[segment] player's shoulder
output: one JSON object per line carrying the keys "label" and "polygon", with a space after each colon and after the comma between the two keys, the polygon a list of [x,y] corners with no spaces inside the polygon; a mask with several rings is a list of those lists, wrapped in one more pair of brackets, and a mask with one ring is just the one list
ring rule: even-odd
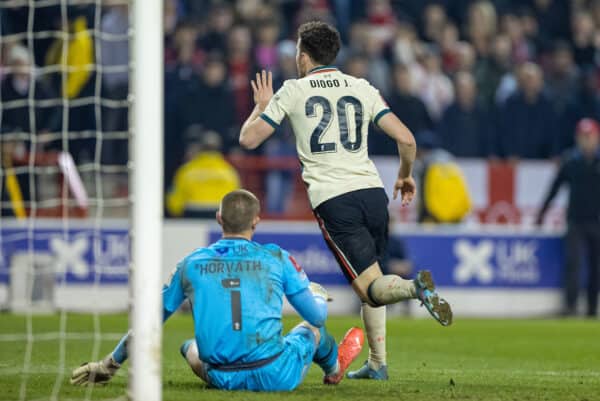
{"label": "player's shoulder", "polygon": [[376,89],[367,79],[358,77],[351,75],[343,73],[342,72],[342,76],[350,85],[354,86],[371,89]]}
{"label": "player's shoulder", "polygon": [[217,244],[212,244],[206,247],[201,247],[197,248],[192,251],[185,257],[182,260],[183,263],[188,262],[191,260],[200,259],[213,256],[217,253],[215,246]]}
{"label": "player's shoulder", "polygon": [[291,78],[283,81],[281,88],[281,89],[286,90],[293,90],[299,87],[300,85],[299,79]]}
{"label": "player's shoulder", "polygon": [[282,248],[278,245],[273,243],[266,243],[268,244],[264,244],[260,245],[263,250],[268,253],[273,257],[277,259],[282,259],[285,255],[287,252]]}

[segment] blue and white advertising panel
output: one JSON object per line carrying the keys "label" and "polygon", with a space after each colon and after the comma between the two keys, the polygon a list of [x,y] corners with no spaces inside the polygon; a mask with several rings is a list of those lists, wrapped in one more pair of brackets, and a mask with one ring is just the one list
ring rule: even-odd
{"label": "blue and white advertising panel", "polygon": [[[398,236],[404,243],[408,257],[416,269],[428,269],[433,272],[437,285],[447,287],[512,288],[557,288],[561,286],[562,252],[562,240],[555,235],[495,235],[480,234],[466,235],[458,233],[438,235],[434,232],[422,233],[413,232]],[[262,229],[255,235],[255,241],[262,243],[275,243],[289,251],[304,269],[312,280],[327,285],[338,285],[347,283],[319,231],[309,232],[270,231]],[[210,231],[209,241],[215,241],[221,236],[218,231]]]}
{"label": "blue and white advertising panel", "polygon": [[[427,268],[433,272],[436,282],[461,316],[548,316],[560,310],[563,260],[562,241],[559,234],[511,233],[506,230],[476,233],[459,228],[444,228],[428,229],[403,227],[398,239],[403,240],[407,255],[415,270]],[[53,306],[82,311],[99,310],[125,310],[128,304],[129,238],[127,221],[114,220],[95,227],[90,221],[72,221],[70,226],[63,226],[61,221],[38,221],[32,229],[18,222],[5,220],[0,225],[0,304],[12,306],[26,305],[34,299],[48,299]],[[260,224],[255,240],[261,243],[274,243],[289,251],[303,268],[312,280],[331,288],[335,295],[331,313],[355,313],[358,302],[322,237],[316,223],[266,222]],[[196,221],[167,221],[165,225],[163,275],[165,279],[179,260],[194,249],[216,241],[221,235],[219,227],[212,223]]]}
{"label": "blue and white advertising panel", "polygon": [[447,286],[493,288],[504,287],[521,288],[557,288],[561,286],[563,256],[561,239],[555,236],[489,235],[463,235],[409,234],[403,237],[410,258],[415,267],[431,269],[439,286]]}
{"label": "blue and white advertising panel", "polygon": [[56,223],[44,222],[42,226],[30,228],[26,225],[13,224],[9,225],[3,224],[0,228],[0,283],[9,283],[10,269],[16,259],[35,264],[38,259],[48,261],[55,273],[57,282],[63,282],[67,284],[117,284],[126,285],[128,280],[129,258],[129,242],[128,229],[125,224],[113,224],[108,227],[94,227],[89,224],[64,227],[57,221]]}

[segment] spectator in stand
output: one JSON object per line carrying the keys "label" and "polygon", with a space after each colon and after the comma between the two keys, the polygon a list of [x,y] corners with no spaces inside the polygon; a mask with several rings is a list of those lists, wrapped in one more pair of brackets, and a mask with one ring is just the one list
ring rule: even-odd
{"label": "spectator in stand", "polygon": [[180,118],[179,102],[192,96],[199,91],[200,85],[198,73],[200,65],[199,61],[201,56],[196,47],[197,31],[194,25],[187,23],[182,23],[177,28],[174,34],[172,52],[173,59],[171,63],[167,62],[165,81],[165,114],[164,118],[165,132],[164,145],[165,149],[164,166],[164,183],[165,189],[169,188],[176,169],[181,165],[184,155],[184,143],[182,135],[188,122]]}
{"label": "spectator in stand", "polygon": [[[102,77],[102,96],[108,99],[124,102],[122,107],[103,107],[103,116],[102,127],[103,131],[119,131],[124,132],[128,131],[128,110],[127,99],[129,92],[129,41],[127,36],[130,24],[127,5],[115,5],[109,7],[101,22],[101,31],[107,34],[121,36],[120,40],[101,38],[100,45],[99,61],[105,70]],[[119,140],[104,140],[102,147],[103,163],[126,165],[128,158],[128,144],[127,137]],[[119,71],[107,71],[111,68],[119,68]]]}
{"label": "spectator in stand", "polygon": [[573,60],[573,55],[569,44],[564,41],[559,41],[555,43],[551,58],[546,80],[546,89],[550,98],[553,102],[555,113],[560,116],[564,111],[569,101],[576,95],[579,81],[579,71]]}
{"label": "spectator in stand", "polygon": [[371,34],[379,43],[386,43],[392,39],[396,25],[396,19],[391,4],[390,0],[372,0],[366,2],[366,11]]}
{"label": "spectator in stand", "polygon": [[[3,172],[2,183],[0,187],[0,200],[3,204],[0,208],[0,219],[9,216],[25,217],[25,210],[20,201],[31,202],[31,196],[47,176],[42,175],[37,176],[33,188],[31,187],[30,176],[31,171],[28,167],[24,170],[15,172],[12,167],[24,167],[16,164],[27,164],[31,141],[27,139],[35,134],[37,142],[35,150],[39,152],[52,147],[58,148],[60,141],[52,141],[51,131],[58,131],[61,121],[62,115],[57,107],[44,107],[30,105],[28,101],[33,91],[35,101],[57,98],[56,94],[52,92],[44,82],[35,79],[35,68],[28,49],[19,44],[14,44],[6,51],[7,61],[5,76],[0,88],[0,98],[2,102],[2,123],[0,127],[0,168]],[[34,109],[35,122],[31,120],[30,106]],[[32,75],[34,79],[32,88]]]}
{"label": "spectator in stand", "polygon": [[350,75],[360,78],[366,78],[368,73],[368,64],[366,56],[357,54],[350,56],[346,61],[345,65],[344,72]]}
{"label": "spectator in stand", "polygon": [[[475,76],[478,99],[475,103],[503,133],[489,146],[492,153],[526,157],[548,157],[573,143],[572,135],[562,135],[553,146],[548,144],[555,132],[569,132],[581,117],[598,116],[597,97],[592,87],[593,77],[577,79],[577,72],[596,67],[600,59],[600,0],[528,0],[390,1],[313,0],[277,3],[254,0],[226,2],[166,0],[166,56],[168,69],[165,93],[167,142],[175,142],[180,150],[166,149],[166,159],[177,159],[166,164],[175,165],[182,161],[183,141],[178,137],[191,122],[209,125],[222,134],[226,151],[237,148],[235,140],[223,126],[240,125],[252,107],[251,91],[247,83],[257,69],[264,67],[273,69],[275,82],[295,76],[293,59],[278,60],[281,40],[292,40],[295,27],[306,19],[339,20],[345,41],[338,63],[345,66],[344,71],[373,81],[395,110],[415,108],[415,95],[426,105],[427,113],[436,123],[445,113],[456,117],[461,99],[454,100],[452,80],[462,71]],[[180,118],[183,99],[208,99],[204,92],[205,58],[214,51],[224,54],[228,81],[217,93],[230,93],[229,116],[214,112],[219,106],[211,104],[206,113],[193,102],[183,108],[188,117],[194,107],[193,119]],[[537,83],[520,82],[521,65],[534,61],[544,68],[546,79],[542,84],[548,95],[524,87],[535,87]],[[395,64],[408,71],[413,85],[410,91],[400,91]],[[431,124],[416,124],[410,120],[426,120],[420,110],[416,115],[407,111],[403,119],[413,130],[432,129]],[[540,118],[549,99],[554,109],[546,119],[561,124],[553,126]],[[281,155],[280,142],[260,150],[270,155]],[[473,149],[463,149],[455,141],[450,144],[458,155],[473,154]],[[516,107],[515,121],[506,118],[508,111]],[[376,144],[373,149],[388,152],[386,144]],[[194,21],[185,29],[178,21]],[[272,203],[280,210],[282,196]],[[369,138],[377,143],[381,136],[376,133]],[[587,80],[589,85],[574,89]],[[572,48],[570,56],[565,42]],[[204,76],[201,81],[194,73]],[[177,25],[177,34],[171,34]]]}
{"label": "spectator in stand", "polygon": [[474,72],[480,100],[482,105],[486,110],[491,111],[494,107],[496,103],[496,94],[502,78],[511,70],[511,43],[509,39],[506,35],[500,35],[495,37],[492,47],[492,54],[487,57],[481,58],[475,63]]}
{"label": "spectator in stand", "polygon": [[595,56],[596,50],[594,44],[594,30],[595,28],[593,18],[586,12],[582,10],[574,14],[571,20],[572,39],[574,52],[574,58],[577,65],[582,66],[586,66],[595,65]]}
{"label": "spectator in stand", "polygon": [[477,88],[472,74],[468,72],[459,72],[454,79],[456,98],[454,102],[446,109],[438,126],[438,134],[443,148],[457,157],[486,157],[490,154],[489,147],[491,137],[489,133],[492,123],[477,101]]}
{"label": "spectator in stand", "polygon": [[533,60],[535,53],[535,49],[532,43],[528,39],[525,33],[525,30],[521,19],[516,14],[508,13],[501,16],[501,22],[502,32],[507,35],[511,42],[511,46],[512,52],[511,56],[513,64],[519,64]]}
{"label": "spectator in stand", "polygon": [[[8,72],[1,85],[1,98],[3,106],[2,121],[2,132],[6,133],[10,132],[15,133],[33,134],[37,135],[37,150],[42,150],[49,147],[58,148],[60,141],[52,141],[52,137],[47,133],[59,131],[62,120],[62,115],[58,107],[40,107],[38,103],[35,107],[35,121],[30,121],[30,106],[28,102],[32,90],[36,101],[58,98],[58,94],[54,93],[46,82],[33,78],[34,88],[31,87],[31,76],[35,74],[35,66],[31,59],[29,50],[19,44],[12,46],[8,52]],[[19,148],[25,150],[29,142],[20,140],[14,143]],[[19,101],[23,103],[10,104]]]}
{"label": "spectator in stand", "polygon": [[561,119],[561,129],[558,140],[558,152],[561,153],[565,150],[574,146],[574,137],[571,133],[575,132],[577,123],[584,118],[591,118],[600,122],[600,96],[598,93],[598,77],[595,68],[587,67],[580,76],[581,83],[578,91],[568,104],[564,113]]}
{"label": "spectator in stand", "polygon": [[424,74],[417,87],[417,94],[425,104],[430,115],[435,121],[439,120],[444,110],[454,100],[454,92],[451,81],[441,70],[441,61],[437,49],[433,47],[429,47],[425,52],[423,63]]}
{"label": "spectator in stand", "polygon": [[178,169],[175,175],[173,188],[167,196],[167,210],[171,216],[176,217],[214,218],[215,214],[219,207],[220,200],[226,194],[241,187],[238,175],[234,168],[225,160],[221,151],[222,143],[221,136],[213,131],[204,131],[200,125],[192,125],[186,130],[185,135],[187,146],[186,163]]}
{"label": "spectator in stand", "polygon": [[[53,87],[64,97],[70,100],[81,98],[92,98],[96,95],[94,74],[89,66],[96,62],[94,51],[94,42],[91,34],[89,17],[85,8],[79,11],[75,10],[76,15],[68,22],[64,29],[68,30],[69,34],[66,38],[62,36],[55,39],[47,51],[45,62],[46,66],[59,66],[59,70],[53,77]],[[99,128],[94,105],[92,101],[79,104],[68,104],[68,129],[72,132],[92,131]],[[96,146],[96,138],[78,137],[71,134],[69,141],[69,151],[78,164],[94,161]],[[66,81],[63,81],[63,71],[66,76]]]}
{"label": "spectator in stand", "polygon": [[537,220],[538,225],[542,224],[544,216],[551,202],[563,184],[567,184],[569,188],[569,198],[567,214],[567,230],[565,238],[565,263],[566,267],[565,276],[565,315],[570,316],[575,315],[577,311],[577,301],[579,293],[579,283],[582,251],[584,251],[588,269],[587,282],[587,316],[593,318],[597,316],[598,294],[600,281],[600,127],[594,119],[583,119],[578,124],[576,130],[576,139],[577,147],[565,157],[561,165],[540,211]]}
{"label": "spectator in stand", "polygon": [[444,7],[440,4],[434,2],[426,6],[423,12],[423,30],[422,34],[426,41],[433,43],[439,43],[443,34],[443,31],[447,23],[447,16]]}
{"label": "spectator in stand", "polygon": [[414,167],[414,176],[417,181],[417,188],[418,192],[417,197],[417,211],[418,215],[417,220],[420,223],[429,223],[435,221],[428,211],[426,205],[425,182],[427,171],[430,165],[434,163],[445,163],[453,160],[453,156],[448,152],[440,147],[440,141],[434,132],[430,131],[423,131],[415,136],[417,144],[417,155]]}
{"label": "spectator in stand", "polygon": [[394,92],[389,96],[388,101],[390,108],[398,117],[412,132],[417,133],[421,131],[433,129],[433,123],[425,105],[414,93],[410,71],[408,67],[399,63],[394,69]]}
{"label": "spectator in stand", "polygon": [[533,47],[539,53],[544,53],[551,49],[551,45],[554,41],[544,37],[540,34],[538,21],[530,8],[524,7],[519,10],[518,16],[522,29],[523,34],[527,42],[531,43]]}
{"label": "spectator in stand", "polygon": [[407,21],[403,21],[398,24],[395,37],[391,43],[391,51],[394,62],[402,64],[409,65],[416,63],[416,49],[418,46],[417,35],[414,26]]}
{"label": "spectator in stand", "polygon": [[274,77],[275,87],[280,87],[286,79],[297,79],[297,70],[295,57],[296,49],[296,43],[290,40],[280,41],[278,48],[278,68],[276,69]]}
{"label": "spectator in stand", "polygon": [[487,0],[480,0],[472,3],[468,8],[467,36],[472,44],[477,54],[481,57],[487,56],[489,52],[489,45],[493,37],[497,31],[497,19],[496,10],[492,2]]}
{"label": "spectator in stand", "polygon": [[526,63],[518,70],[518,80],[519,90],[508,98],[505,104],[501,107],[496,133],[500,148],[500,155],[511,159],[520,158],[542,159],[551,157],[555,154],[556,128],[557,122],[551,101],[543,91],[543,73],[538,65],[531,63]]}
{"label": "spectator in stand", "polygon": [[[392,92],[386,99],[390,108],[397,116],[410,130],[416,134],[422,131],[431,129],[433,124],[428,112],[423,102],[417,97],[413,93],[412,83],[410,71],[405,65],[399,64],[394,67],[394,86]],[[371,129],[369,135],[369,151],[374,155],[397,155],[397,148],[393,140],[379,131]]]}
{"label": "spectator in stand", "polygon": [[235,25],[229,33],[227,52],[227,65],[228,69],[229,83],[234,99],[234,105],[235,121],[240,127],[253,106],[252,99],[252,94],[248,84],[251,75],[255,69],[254,63],[251,52],[252,48],[250,31],[249,28],[243,25]]}
{"label": "spectator in stand", "polygon": [[456,25],[447,22],[443,29],[438,42],[442,61],[442,68],[446,73],[453,74],[458,68],[458,60],[459,36],[459,32]]}
{"label": "spectator in stand", "polygon": [[535,18],[539,26],[539,36],[543,43],[550,43],[557,39],[567,39],[569,35],[569,26],[564,22],[569,20],[570,12],[570,8],[568,2],[559,0],[532,0]]}
{"label": "spectator in stand", "polygon": [[474,69],[476,60],[476,54],[474,49],[472,45],[467,42],[462,41],[457,44],[457,53],[456,51],[457,59],[457,63],[455,72],[465,72],[472,73]]}
{"label": "spectator in stand", "polygon": [[388,95],[391,85],[389,77],[390,75],[390,70],[389,65],[383,57],[384,42],[373,30],[369,30],[365,56],[368,61],[368,67],[366,79],[379,89],[383,96]]}
{"label": "spectator in stand", "polygon": [[304,0],[300,2],[300,7],[296,14],[295,26],[290,30],[291,32],[296,31],[298,26],[305,22],[316,20],[323,21],[329,23],[334,23],[335,19],[332,14],[332,12],[328,0]]}
{"label": "spectator in stand", "polygon": [[178,24],[170,41],[166,43],[164,52],[165,54],[165,69],[170,73],[175,73],[185,80],[189,78],[193,72],[198,73],[200,72],[204,58],[204,52],[198,48],[196,43],[198,38],[198,27],[190,21],[184,21]]}
{"label": "spectator in stand", "polygon": [[[279,23],[274,19],[268,19],[264,21],[259,21],[259,24],[256,28],[256,43],[254,51],[257,68],[261,69],[274,70],[277,66],[277,42],[279,35]],[[247,82],[245,82],[245,86],[248,87]]]}
{"label": "spectator in stand", "polygon": [[234,18],[233,8],[225,2],[219,2],[213,6],[209,13],[207,20],[208,22],[207,31],[199,40],[200,47],[207,53],[216,52],[221,52],[226,48],[227,42],[227,35],[233,24]]}
{"label": "spectator in stand", "polygon": [[223,142],[223,149],[227,152],[233,146],[237,145],[237,139],[232,136],[233,119],[232,115],[234,100],[226,80],[226,67],[220,55],[214,54],[208,56],[205,63],[200,82],[196,90],[189,92],[177,101],[177,117],[184,129],[193,124],[200,124],[207,129],[221,133]]}
{"label": "spectator in stand", "polygon": [[353,54],[364,54],[366,51],[368,46],[369,38],[370,27],[366,22],[362,21],[358,21],[352,25],[350,32],[350,38],[346,52]]}

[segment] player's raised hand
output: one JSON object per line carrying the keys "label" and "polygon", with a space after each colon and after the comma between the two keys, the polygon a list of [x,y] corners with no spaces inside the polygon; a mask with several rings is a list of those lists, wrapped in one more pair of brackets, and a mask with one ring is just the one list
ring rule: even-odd
{"label": "player's raised hand", "polygon": [[252,80],[251,84],[253,91],[254,100],[255,104],[259,107],[261,111],[264,111],[269,102],[273,95],[272,75],[271,71],[262,70],[261,73],[256,73],[256,81]]}
{"label": "player's raised hand", "polygon": [[401,192],[402,206],[407,206],[412,200],[416,192],[416,184],[412,176],[404,178],[398,178],[394,186],[393,199],[397,199],[398,192]]}

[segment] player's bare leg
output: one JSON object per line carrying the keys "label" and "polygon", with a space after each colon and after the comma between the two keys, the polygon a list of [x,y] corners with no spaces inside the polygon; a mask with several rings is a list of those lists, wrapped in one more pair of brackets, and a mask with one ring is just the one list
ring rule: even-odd
{"label": "player's bare leg", "polygon": [[395,303],[407,299],[420,299],[422,304],[426,306],[431,315],[443,325],[449,325],[452,320],[452,314],[449,304],[437,295],[430,272],[426,271],[419,271],[415,280],[407,280],[395,275],[383,275],[377,261],[364,271],[353,281],[352,286],[363,302],[361,310],[361,316],[366,330],[369,347],[369,357],[367,362],[360,370],[348,373],[348,378],[367,378],[383,380],[387,380],[386,353],[386,318],[385,307],[377,305],[385,305]]}
{"label": "player's bare leg", "polygon": [[386,351],[386,310],[385,306],[371,306],[375,304],[370,298],[368,292],[370,284],[383,276],[378,263],[375,263],[364,271],[353,281],[352,286],[363,302],[361,308],[361,316],[366,332],[369,349],[368,359],[364,366],[359,371],[349,372],[348,378],[361,378],[366,375],[372,378],[387,380]]}
{"label": "player's bare leg", "polygon": [[407,299],[419,299],[433,317],[442,325],[447,326],[451,324],[452,320],[452,312],[449,304],[435,292],[435,285],[431,273],[427,270],[420,270],[414,280],[407,280],[395,275],[382,275],[381,270],[377,262],[360,274],[354,281],[352,285],[362,301],[367,303],[372,306],[385,305],[395,303]]}

